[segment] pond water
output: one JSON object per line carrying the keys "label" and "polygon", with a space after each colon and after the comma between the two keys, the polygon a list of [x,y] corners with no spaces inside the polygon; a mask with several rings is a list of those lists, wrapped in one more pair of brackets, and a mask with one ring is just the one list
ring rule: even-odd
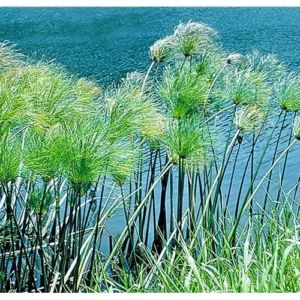
{"label": "pond water", "polygon": [[43,56],[49,59],[55,59],[71,71],[83,76],[91,76],[104,85],[136,69],[144,71],[149,63],[148,54],[148,47],[157,39],[172,32],[173,28],[181,21],[186,21],[190,20],[204,22],[215,28],[219,33],[225,49],[246,53],[255,48],[265,52],[275,53],[292,67],[300,66],[300,8],[294,8],[0,8],[0,40],[8,40],[17,43],[22,52],[31,55],[35,55],[39,58]]}
{"label": "pond water", "polygon": [[[300,8],[0,8],[0,41],[7,40],[18,44],[18,48],[24,53],[39,58],[54,59],[72,72],[82,76],[89,76],[99,81],[100,85],[104,86],[134,70],[145,71],[149,64],[148,47],[157,39],[171,33],[174,27],[181,21],[193,20],[207,23],[218,31],[224,47],[229,52],[236,52],[247,53],[256,48],[264,53],[274,53],[292,69],[297,68],[300,64]],[[299,175],[299,170],[295,166],[299,158],[298,152],[293,150],[290,154],[285,183],[295,182]],[[112,226],[112,232],[117,234],[123,225],[121,221],[125,218],[121,214],[110,221],[118,226]],[[239,164],[243,164],[248,154],[242,152]],[[237,171],[237,177],[233,183],[233,187],[240,182],[240,175]],[[284,147],[287,139],[281,140]]]}

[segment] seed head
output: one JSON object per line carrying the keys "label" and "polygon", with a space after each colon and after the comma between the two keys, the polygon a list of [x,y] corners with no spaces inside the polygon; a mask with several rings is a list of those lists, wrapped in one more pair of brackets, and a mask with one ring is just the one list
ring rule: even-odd
{"label": "seed head", "polygon": [[240,131],[245,132],[256,132],[262,127],[264,119],[265,119],[265,113],[257,107],[253,106],[246,106],[239,108],[236,112],[234,122],[235,125]]}
{"label": "seed head", "polygon": [[185,57],[190,57],[196,52],[199,47],[209,44],[213,43],[217,35],[215,31],[211,28],[208,25],[190,21],[186,23],[181,23],[175,28],[174,35],[176,39],[176,43],[179,51],[183,53]]}
{"label": "seed head", "polygon": [[282,110],[297,112],[300,110],[300,77],[299,75],[294,73],[290,73],[281,79],[275,86],[275,97],[276,101]]}
{"label": "seed head", "polygon": [[171,56],[174,49],[175,44],[174,43],[174,36],[167,36],[166,38],[160,39],[153,44],[150,48],[150,55],[151,59],[155,62],[164,62],[168,60]]}

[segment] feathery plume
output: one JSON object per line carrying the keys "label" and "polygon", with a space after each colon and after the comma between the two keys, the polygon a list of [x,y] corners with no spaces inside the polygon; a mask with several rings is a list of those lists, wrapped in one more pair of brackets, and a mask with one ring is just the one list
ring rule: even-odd
{"label": "feathery plume", "polygon": [[236,111],[234,121],[235,126],[241,131],[244,132],[257,132],[263,125],[266,116],[264,112],[260,109],[258,107],[248,106],[244,106],[246,107],[241,107]]}
{"label": "feathery plume", "polygon": [[167,36],[167,37],[157,40],[150,48],[150,58],[155,62],[160,62],[158,63],[164,62],[168,60],[172,57],[172,53],[174,52],[175,43],[174,40],[174,36]]}
{"label": "feathery plume", "polygon": [[193,55],[200,48],[198,47],[204,46],[208,44],[212,44],[216,40],[217,34],[212,28],[205,24],[190,21],[186,23],[181,23],[175,28],[174,33],[175,38],[178,49],[185,57],[189,57]]}

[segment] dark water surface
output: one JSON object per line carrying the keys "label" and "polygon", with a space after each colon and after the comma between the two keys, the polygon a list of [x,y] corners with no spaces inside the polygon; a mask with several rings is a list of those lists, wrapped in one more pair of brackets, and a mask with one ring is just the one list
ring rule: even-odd
{"label": "dark water surface", "polygon": [[171,33],[174,27],[181,21],[191,20],[204,22],[215,28],[219,33],[224,46],[229,51],[248,52],[255,48],[265,52],[275,53],[292,67],[300,66],[300,8],[294,8],[0,8],[0,40],[9,40],[18,44],[22,52],[31,55],[36,54],[38,58],[43,56],[50,59],[55,59],[71,71],[83,76],[91,76],[97,79],[104,85],[122,76],[127,72],[137,69],[144,70],[149,63],[147,52],[149,45],[158,38]]}

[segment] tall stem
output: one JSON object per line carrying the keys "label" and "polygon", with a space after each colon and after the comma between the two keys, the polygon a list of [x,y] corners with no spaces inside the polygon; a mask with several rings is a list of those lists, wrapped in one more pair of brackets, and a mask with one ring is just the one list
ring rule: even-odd
{"label": "tall stem", "polygon": [[[263,224],[264,216],[264,212],[266,209],[267,201],[270,188],[273,170],[272,170],[269,175],[267,184],[265,196],[263,204],[263,211],[261,220],[261,224]],[[275,147],[271,164],[272,164],[275,162],[276,156],[277,153],[280,140],[283,130],[287,113],[285,110],[284,116],[280,130],[278,136]],[[281,110],[281,111],[278,118],[280,119],[281,116],[283,112],[283,110]]]}
{"label": "tall stem", "polygon": [[153,67],[155,63],[153,60],[149,67],[144,78],[142,85],[142,92],[144,91],[146,83],[152,68],[153,68]]}
{"label": "tall stem", "polygon": [[[147,194],[136,209],[134,213],[132,215],[128,222],[129,225],[132,224],[140,213],[141,209],[146,205],[153,190],[159,182],[162,177],[165,173],[169,171],[169,169],[173,166],[172,162],[169,162],[162,171],[159,177],[155,180],[153,184],[150,188]],[[124,228],[114,246],[104,265],[103,269],[104,271],[105,272],[110,264],[112,259],[119,248],[123,241],[126,236],[127,230],[127,228]]]}
{"label": "tall stem", "polygon": [[177,223],[179,230],[180,233],[182,229],[182,218],[183,204],[184,186],[185,176],[184,165],[184,161],[181,157],[179,160],[179,164],[178,183],[178,194],[177,213]]}
{"label": "tall stem", "polygon": [[[282,190],[282,189],[284,178],[285,173],[288,159],[289,151],[287,151],[285,157],[284,161],[283,168],[280,178],[279,189],[277,195],[276,202],[275,206],[277,207],[279,203],[280,197]],[[288,146],[291,142],[293,137],[293,125],[290,130],[290,133],[288,141]],[[296,116],[296,112],[293,117],[293,121]]]}
{"label": "tall stem", "polygon": [[[170,169],[168,173],[167,171],[162,178],[161,183],[161,193],[160,210],[157,227],[155,231],[154,244],[155,249],[158,253],[161,251],[162,247],[162,239],[160,235],[165,239],[167,239],[167,228],[166,201],[167,188],[168,184],[169,178]],[[167,154],[166,156],[166,166],[168,162],[168,159],[169,161]]]}
{"label": "tall stem", "polygon": [[267,178],[270,172],[271,172],[281,159],[290,149],[295,143],[298,140],[294,139],[293,142],[288,145],[288,146],[276,160],[268,170],[262,178],[250,196],[249,198],[249,193],[247,193],[246,197],[240,212],[229,236],[229,241],[234,237],[237,229],[237,227],[241,219],[241,218],[245,211],[248,205],[250,204],[254,197],[257,192],[263,183]]}

